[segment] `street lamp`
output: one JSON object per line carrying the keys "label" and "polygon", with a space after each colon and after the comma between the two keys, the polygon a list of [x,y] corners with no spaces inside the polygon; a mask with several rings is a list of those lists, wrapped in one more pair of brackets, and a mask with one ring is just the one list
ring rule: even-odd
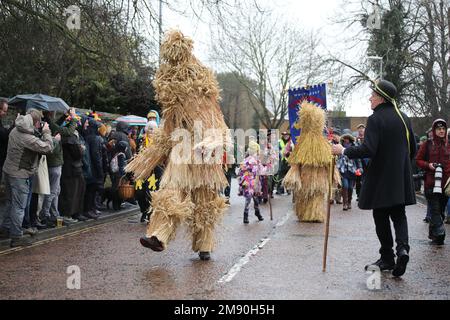
{"label": "street lamp", "polygon": [[381,80],[383,77],[383,58],[379,56],[368,56],[367,58],[370,60],[378,60],[380,64],[380,68],[379,79]]}

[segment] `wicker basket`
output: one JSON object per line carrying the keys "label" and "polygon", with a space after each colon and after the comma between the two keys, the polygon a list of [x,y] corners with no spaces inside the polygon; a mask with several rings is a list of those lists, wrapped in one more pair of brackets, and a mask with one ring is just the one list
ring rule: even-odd
{"label": "wicker basket", "polygon": [[119,197],[124,200],[132,199],[134,197],[135,193],[135,189],[134,185],[129,184],[128,181],[123,182],[123,177],[122,177],[119,182],[118,190],[119,196]]}

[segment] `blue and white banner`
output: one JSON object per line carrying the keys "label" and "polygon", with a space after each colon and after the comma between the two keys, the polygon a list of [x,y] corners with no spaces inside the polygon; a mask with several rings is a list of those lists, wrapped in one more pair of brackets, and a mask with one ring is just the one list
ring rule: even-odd
{"label": "blue and white banner", "polygon": [[294,125],[298,120],[298,114],[299,108],[302,102],[306,100],[307,101],[315,104],[320,107],[326,111],[327,110],[326,91],[326,83],[317,85],[299,88],[289,89],[289,101],[288,108],[290,131],[292,140],[296,145],[296,139],[300,134],[300,130],[296,129]]}

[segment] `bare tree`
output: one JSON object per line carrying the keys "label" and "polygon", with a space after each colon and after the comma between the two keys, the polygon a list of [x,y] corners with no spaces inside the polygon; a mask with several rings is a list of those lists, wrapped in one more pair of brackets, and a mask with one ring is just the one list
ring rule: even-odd
{"label": "bare tree", "polygon": [[309,32],[295,30],[287,24],[281,24],[277,18],[269,11],[259,6],[255,8],[255,3],[242,5],[229,15],[227,20],[216,19],[212,28],[213,32],[212,43],[213,60],[226,70],[237,74],[239,79],[245,79],[250,78],[257,86],[250,85],[247,80],[242,83],[253,98],[253,107],[263,125],[268,128],[279,128],[285,120],[288,112],[288,88],[302,86],[330,79],[329,65],[325,64],[325,59],[318,54],[320,42],[320,37]]}
{"label": "bare tree", "polygon": [[[371,9],[367,5],[370,1],[360,0],[359,10],[354,11],[338,22],[350,25],[356,22],[360,23],[362,27],[357,35],[352,34],[355,45],[367,44],[367,52],[362,54],[358,62],[353,62],[350,66],[363,71],[350,76],[348,82],[348,87],[353,88],[357,85],[363,83],[369,72],[369,68],[375,71],[379,66],[369,62],[366,57],[370,55],[377,55],[383,57],[384,77],[394,82],[398,86],[400,102],[403,108],[418,116],[427,116],[448,118],[450,114],[449,90],[450,86],[449,77],[450,62],[449,39],[449,12],[450,0],[390,0],[378,1],[381,7],[382,19],[381,29],[369,30],[366,26],[366,21]],[[349,4],[344,4],[345,8]]]}

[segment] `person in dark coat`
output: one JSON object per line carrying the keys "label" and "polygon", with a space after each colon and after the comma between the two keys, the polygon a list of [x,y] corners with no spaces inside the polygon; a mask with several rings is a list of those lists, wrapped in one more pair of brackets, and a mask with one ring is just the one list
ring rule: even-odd
{"label": "person in dark coat", "polygon": [[85,196],[86,186],[83,169],[83,156],[86,151],[82,137],[83,128],[87,128],[87,118],[85,117],[79,123],[76,131],[70,135],[62,137],[63,162],[61,180],[61,192],[58,201],[58,208],[63,217],[65,225],[79,221],[84,221],[88,218],[83,216],[84,208],[84,203],[82,200]]}
{"label": "person in dark coat", "polygon": [[[347,148],[337,145],[332,145],[333,155],[343,154],[351,158],[371,158],[370,162],[367,168],[361,189],[358,205],[361,209],[372,209],[378,238],[381,244],[380,254],[381,258],[373,264],[377,266],[382,270],[393,270],[393,276],[400,276],[404,274],[409,258],[409,252],[408,227],[405,212],[405,206],[412,205],[416,203],[411,167],[411,161],[414,157],[416,152],[416,145],[410,119],[398,110],[395,99],[398,90],[392,83],[386,80],[382,80],[372,85],[371,107],[374,112],[368,119],[364,140],[361,145]],[[389,218],[393,221],[396,238],[397,261],[394,260],[393,241]]]}
{"label": "person in dark coat", "polygon": [[116,130],[115,132],[111,134],[111,138],[109,139],[114,139],[117,145],[120,141],[122,141],[126,142],[127,146],[126,156],[126,160],[128,160],[132,158],[132,154],[129,141],[128,135],[128,131],[129,127],[127,123],[121,121],[117,123]]}
{"label": "person in dark coat", "polygon": [[424,187],[425,195],[430,205],[431,217],[429,224],[429,237],[432,241],[432,244],[443,245],[446,233],[444,225],[445,211],[448,199],[442,189],[435,191],[435,182],[436,164],[441,164],[442,170],[441,186],[443,187],[450,176],[450,146],[447,134],[447,124],[445,120],[441,119],[437,119],[433,123],[432,129],[433,133],[433,139],[429,140],[422,144],[416,158],[417,166],[425,171],[425,185]]}
{"label": "person in dark coat", "polygon": [[102,190],[104,181],[103,156],[103,140],[98,132],[99,124],[95,119],[89,117],[89,125],[84,136],[86,143],[88,151],[89,149],[91,176],[86,181],[86,187],[84,215],[90,218],[97,219],[100,212],[97,211],[95,204],[96,194]]}

